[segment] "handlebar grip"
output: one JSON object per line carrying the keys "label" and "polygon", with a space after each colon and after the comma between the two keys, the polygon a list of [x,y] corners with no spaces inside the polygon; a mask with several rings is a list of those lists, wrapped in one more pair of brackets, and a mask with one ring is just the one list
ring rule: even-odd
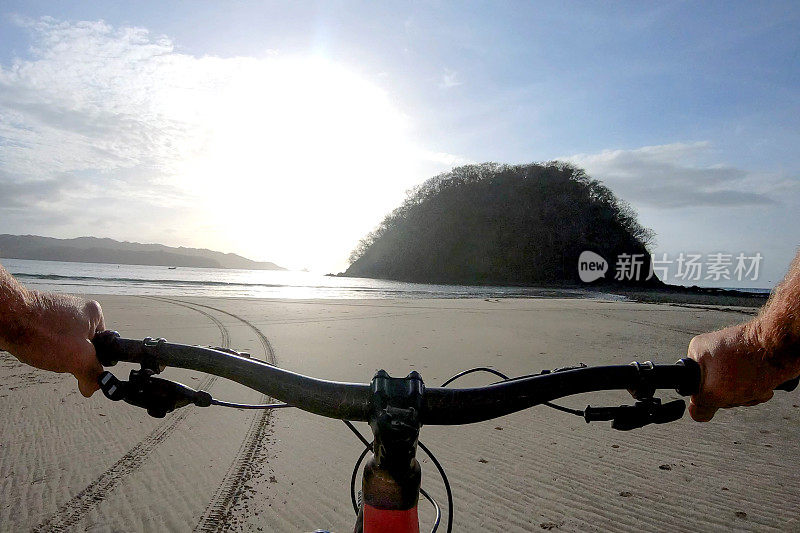
{"label": "handlebar grip", "polygon": [[[679,394],[686,396],[693,395],[699,392],[699,387],[701,380],[701,370],[700,365],[694,360],[689,358],[685,358],[678,361],[678,363],[686,367],[692,375],[689,385],[680,387],[677,390]],[[796,389],[800,383],[800,375],[779,385],[773,390],[780,390],[790,392]]]}
{"label": "handlebar grip", "polygon": [[684,366],[686,369],[686,376],[684,381],[675,389],[681,396],[690,396],[698,393],[700,389],[701,377],[702,375],[700,365],[692,359],[688,358],[681,358],[676,364]]}
{"label": "handlebar grip", "polygon": [[110,330],[106,330],[101,332],[96,333],[91,342],[94,345],[98,361],[105,367],[113,366],[117,364],[118,360],[117,351],[117,339],[121,336],[118,332]]}

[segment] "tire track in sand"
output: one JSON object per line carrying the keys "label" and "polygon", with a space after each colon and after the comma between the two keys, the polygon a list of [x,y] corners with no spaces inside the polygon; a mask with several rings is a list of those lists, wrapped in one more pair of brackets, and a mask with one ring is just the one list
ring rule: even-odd
{"label": "tire track in sand", "polygon": [[[243,514],[247,512],[246,507],[242,509],[243,501],[254,491],[249,482],[259,475],[266,460],[263,447],[271,432],[271,410],[265,410],[253,416],[249,429],[223,479],[193,531],[206,533],[232,530],[239,524]],[[248,326],[256,335],[263,348],[265,359],[269,364],[276,364],[275,352],[269,340],[256,325],[237,315],[213,306],[180,300],[163,299],[175,303],[179,302],[206,308],[229,316]],[[265,404],[272,399],[263,394],[261,401]]]}
{"label": "tire track in sand", "polygon": [[[173,303],[177,303],[188,304],[192,306],[201,307],[221,313],[231,317],[241,322],[249,327],[257,336],[264,349],[267,362],[273,365],[276,365],[276,358],[274,350],[268,338],[263,334],[259,328],[247,320],[237,315],[222,309],[203,304],[187,301],[163,298],[157,298],[165,301],[169,301]],[[156,297],[149,297],[154,299]]]}
{"label": "tire track in sand", "polygon": [[[124,478],[138,470],[144,463],[148,455],[175,430],[191,411],[181,411],[172,412],[148,434],[115,463],[77,494],[60,507],[57,511],[34,528],[35,532],[66,531],[82,519],[84,515],[105,499]],[[222,345],[226,348],[230,347],[230,334],[225,325],[210,313],[183,303],[170,302],[193,310],[204,315],[216,325],[220,332]],[[218,376],[208,375],[198,385],[200,390],[208,390],[216,380]]]}

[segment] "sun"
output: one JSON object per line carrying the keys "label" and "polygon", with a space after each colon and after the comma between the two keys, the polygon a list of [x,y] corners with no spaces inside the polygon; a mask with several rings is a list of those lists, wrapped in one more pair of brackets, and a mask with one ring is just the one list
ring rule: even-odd
{"label": "sun", "polygon": [[177,95],[174,104],[185,109],[194,142],[183,158],[176,180],[202,209],[203,241],[217,242],[224,249],[241,250],[261,258],[290,262],[291,266],[324,268],[319,258],[345,258],[356,241],[402,198],[404,191],[420,180],[419,153],[412,138],[411,123],[384,89],[353,70],[323,58],[313,56],[226,60],[223,69],[196,91]]}

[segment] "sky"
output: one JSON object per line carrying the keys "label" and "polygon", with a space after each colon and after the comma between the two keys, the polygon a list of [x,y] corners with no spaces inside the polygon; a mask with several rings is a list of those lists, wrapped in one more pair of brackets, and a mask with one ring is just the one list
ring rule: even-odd
{"label": "sky", "polygon": [[795,2],[440,2],[418,3],[322,2],[49,2],[2,0],[0,4],[0,233],[27,233],[67,238],[85,235],[214,249],[322,272],[344,270],[350,250],[417,184],[456,165],[479,162],[524,163],[560,159],[581,166],[637,209],[641,222],[657,234],[653,252],[672,260],[680,254],[762,254],[760,278],[732,285],[770,287],[782,277],[799,244],[800,196],[800,5]]}

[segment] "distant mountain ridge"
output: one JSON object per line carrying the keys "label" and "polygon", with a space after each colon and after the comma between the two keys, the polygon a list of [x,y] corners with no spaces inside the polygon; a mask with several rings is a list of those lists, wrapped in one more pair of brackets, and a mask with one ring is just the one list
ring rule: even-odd
{"label": "distant mountain ridge", "polygon": [[61,239],[31,235],[20,235],[0,234],[0,257],[10,259],[21,259],[91,263],[101,263],[181,267],[268,270],[287,270],[271,262],[257,262],[235,254],[195,248],[171,247],[159,244],[144,244],[132,242],[122,242],[107,238],[83,237],[68,239]]}

